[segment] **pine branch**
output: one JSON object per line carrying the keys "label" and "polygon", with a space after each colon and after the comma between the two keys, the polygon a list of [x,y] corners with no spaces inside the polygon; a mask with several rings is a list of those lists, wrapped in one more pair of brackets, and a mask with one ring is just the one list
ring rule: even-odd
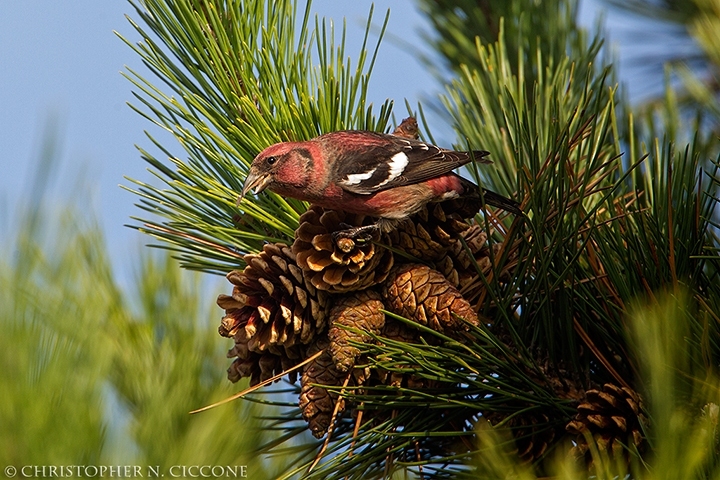
{"label": "pine branch", "polygon": [[[503,29],[504,44],[510,59],[524,59],[523,63],[513,63],[510,67],[515,74],[523,73],[532,79],[536,73],[529,68],[523,72],[515,69],[531,65],[532,56],[539,52],[543,59],[561,59],[569,49],[574,52],[581,50],[585,41],[585,32],[576,26],[578,0],[555,0],[539,2],[528,0],[505,1],[501,0],[420,0],[420,4],[437,35],[427,35],[430,42],[447,61],[447,67],[460,75],[463,64],[471,70],[479,69],[476,44],[487,46],[497,42]],[[440,71],[441,78],[446,76]]]}
{"label": "pine branch", "polygon": [[140,23],[129,20],[142,39],[137,45],[125,39],[160,83],[153,83],[130,68],[125,74],[137,89],[134,110],[173,136],[185,150],[184,157],[172,153],[172,149],[149,133],[148,137],[161,156],[140,148],[141,154],[163,186],[150,185],[130,178],[135,187],[125,187],[140,196],[139,207],[153,216],[137,218],[134,227],[159,239],[162,246],[176,252],[184,267],[218,274],[243,266],[241,254],[258,251],[264,242],[291,238],[305,205],[273,194],[245,200],[239,207],[234,204],[252,158],[263,148],[279,141],[307,139],[329,131],[351,128],[385,131],[390,118],[392,102],[384,102],[377,114],[366,98],[369,80],[387,20],[386,15],[375,50],[369,55],[371,11],[363,44],[354,67],[347,59],[343,28],[340,44],[336,44],[334,27],[322,20],[310,18],[310,4],[299,14],[292,2],[213,2],[149,0],[134,4]]}

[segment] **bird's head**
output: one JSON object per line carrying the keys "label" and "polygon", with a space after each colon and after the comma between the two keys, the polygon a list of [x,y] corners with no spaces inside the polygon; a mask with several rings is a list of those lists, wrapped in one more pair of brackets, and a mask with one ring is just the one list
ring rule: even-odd
{"label": "bird's head", "polygon": [[291,195],[297,189],[301,190],[306,187],[309,171],[312,165],[312,158],[311,149],[306,146],[306,142],[284,142],[270,146],[257,155],[253,162],[238,199],[238,204],[251,189],[257,195],[266,189],[280,194]]}

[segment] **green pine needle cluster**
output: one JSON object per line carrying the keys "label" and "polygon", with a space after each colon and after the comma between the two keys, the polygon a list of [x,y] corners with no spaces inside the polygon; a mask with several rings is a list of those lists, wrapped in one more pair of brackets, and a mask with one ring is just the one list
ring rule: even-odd
{"label": "green pine needle cluster", "polygon": [[[337,38],[333,23],[311,18],[309,1],[300,12],[297,5],[287,0],[275,2],[242,1],[147,1],[134,4],[140,22],[130,21],[142,40],[138,44],[124,38],[164,87],[158,87],[153,78],[144,78],[128,67],[126,75],[137,88],[133,109],[174,137],[184,150],[182,157],[172,153],[168,145],[147,133],[157,153],[141,148],[141,154],[164,187],[133,181],[142,209],[151,214],[150,219],[138,218],[135,227],[163,241],[159,246],[173,250],[185,268],[221,274],[243,265],[242,255],[260,250],[263,242],[292,239],[300,214],[306,210],[304,203],[272,194],[246,199],[238,206],[235,202],[252,159],[264,148],[277,142],[308,139],[330,131],[346,129],[386,130],[390,119],[392,102],[388,100],[376,110],[367,100],[367,88],[380,39],[371,46],[370,29],[373,18],[371,9],[362,48],[351,62],[346,51],[344,25]],[[380,34],[381,39],[388,19],[386,15]]]}

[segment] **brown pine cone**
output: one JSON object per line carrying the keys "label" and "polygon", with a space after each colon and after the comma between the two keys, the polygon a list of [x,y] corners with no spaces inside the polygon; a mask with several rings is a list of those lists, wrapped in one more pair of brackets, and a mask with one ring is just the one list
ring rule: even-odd
{"label": "brown pine cone", "polygon": [[[295,366],[304,358],[300,346],[294,346],[287,350],[272,346],[268,351],[263,353],[251,352],[247,345],[249,340],[243,335],[236,335],[234,347],[228,351],[227,358],[236,358],[227,370],[228,378],[233,384],[243,378],[250,378],[250,386],[253,386]],[[297,379],[297,372],[291,372],[288,377],[290,382],[294,384]],[[288,357],[288,352],[292,353],[292,358]]]}
{"label": "brown pine cone", "polygon": [[329,341],[327,337],[318,337],[308,349],[307,354],[308,358],[321,350],[325,350],[321,356],[304,366],[301,378],[301,393],[299,399],[299,404],[303,417],[308,423],[311,433],[317,438],[322,438],[328,431],[334,410],[337,402],[342,401],[338,414],[345,410],[344,400],[336,392],[328,390],[321,385],[336,386],[342,385],[346,374],[341,373],[335,368],[335,364],[329,351]]}
{"label": "brown pine cone", "polygon": [[[389,371],[380,368],[376,368],[371,371],[372,378],[370,383],[374,380],[381,384],[399,387],[404,387],[416,389],[435,388],[439,385],[439,382],[423,378],[412,373],[404,373],[400,371]],[[403,322],[390,317],[386,319],[385,324],[381,332],[381,337],[400,342],[415,344],[421,343],[421,335],[420,331]],[[429,338],[424,340],[432,344],[434,339]]]}
{"label": "brown pine cone", "polygon": [[387,236],[389,245],[406,253],[418,260],[431,261],[435,261],[446,255],[447,251],[447,246],[441,243],[442,239],[434,237],[426,228],[428,226],[423,222],[418,222],[416,217],[411,217],[400,223],[395,230],[389,232]]}
{"label": "brown pine cone", "polygon": [[[260,354],[253,352],[249,352],[245,358],[241,358],[235,350],[231,349],[228,353],[228,358],[237,357],[228,369],[228,379],[233,383],[238,381],[242,378],[250,378],[250,386],[254,386],[261,382],[269,379],[293,367],[300,362],[300,359],[291,360],[284,354],[277,355],[269,353]],[[293,371],[287,376],[290,382],[295,383],[297,379],[297,372]]]}
{"label": "brown pine cone", "polygon": [[448,249],[462,232],[471,227],[463,218],[468,213],[467,209],[461,208],[460,200],[453,200],[440,203],[432,203],[425,206],[417,213],[411,217],[400,222],[395,229],[386,236],[390,245],[407,253],[416,259],[431,262],[437,261],[447,254]]}
{"label": "brown pine cone", "polygon": [[574,419],[566,425],[566,431],[577,436],[576,444],[571,451],[578,457],[584,457],[589,460],[589,449],[585,437],[585,433],[590,433],[596,441],[598,448],[614,456],[623,455],[624,449],[623,445],[632,445],[642,452],[646,443],[643,431],[647,424],[647,418],[643,407],[642,400],[638,393],[626,387],[620,387],[609,383],[604,385],[602,391],[594,389],[585,391],[586,400],[577,407],[578,412]]}
{"label": "brown pine cone", "polygon": [[328,336],[330,340],[329,348],[337,370],[341,372],[346,372],[355,365],[356,360],[360,353],[358,348],[349,344],[350,340],[365,343],[370,341],[372,337],[366,334],[361,334],[348,330],[342,327],[350,327],[378,334],[385,324],[385,315],[380,310],[384,308],[380,294],[370,289],[358,292],[354,292],[336,300],[329,314],[329,326]]}
{"label": "brown pine cone", "polygon": [[417,264],[406,264],[394,268],[383,285],[382,292],[386,307],[395,314],[400,315],[440,332],[451,335],[468,330],[468,325],[460,319],[475,325],[479,324],[478,316],[471,306],[458,291],[441,273],[426,266]]}
{"label": "brown pine cone", "polygon": [[325,327],[327,300],[326,295],[305,282],[301,271],[295,263],[295,258],[290,248],[283,244],[264,244],[263,251],[258,254],[249,254],[244,256],[247,266],[242,272],[236,271],[231,272],[226,276],[234,286],[232,296],[220,295],[216,303],[227,311],[218,332],[224,336],[244,336],[248,339],[247,348],[251,351],[262,353],[272,346],[283,346],[287,348],[297,344],[308,344],[317,331],[322,331]]}
{"label": "brown pine cone", "polygon": [[487,244],[487,235],[483,228],[478,225],[472,225],[458,235],[464,240],[465,244],[457,238],[452,240],[442,257],[435,262],[436,269],[442,273],[454,286],[461,290],[469,287],[476,282],[480,285],[477,267],[486,275],[490,272],[491,264]]}
{"label": "brown pine cone", "polygon": [[[248,376],[256,383],[272,376],[269,372],[279,373],[277,361],[283,367],[295,365],[302,358],[304,345],[309,344],[317,333],[325,330],[326,324],[327,294],[317,290],[304,279],[301,269],[295,264],[295,258],[288,246],[281,244],[267,244],[259,254],[248,254],[244,258],[248,266],[242,271],[232,271],[226,276],[233,285],[232,295],[218,295],[217,304],[226,311],[218,331],[222,336],[231,337],[236,341],[228,356],[237,358],[227,373],[232,382]],[[272,356],[278,357],[271,362]]]}
{"label": "brown pine cone", "polygon": [[372,241],[360,243],[348,238],[333,239],[332,233],[350,227],[372,225],[374,218],[311,206],[300,218],[300,226],[296,231],[292,251],[296,256],[297,262],[312,285],[320,290],[336,293],[341,293],[366,289],[383,281],[393,264],[393,255],[389,250],[375,243],[380,240],[380,232],[376,233]]}
{"label": "brown pine cone", "polygon": [[[488,254],[487,241],[487,234],[483,228],[479,225],[475,224],[470,226],[458,235],[460,236],[467,246],[467,249],[460,240],[456,240],[451,243],[449,250],[450,254],[457,268],[467,270],[471,268],[474,270],[473,259],[477,262],[482,261],[486,261],[489,267],[490,262]],[[484,266],[481,262],[480,267]]]}
{"label": "brown pine cone", "polygon": [[[530,351],[534,358],[535,368],[527,370],[527,375],[535,379],[539,385],[545,385],[550,388],[558,398],[572,401],[576,403],[581,403],[585,398],[588,380],[583,374],[567,364],[565,361],[560,361],[553,357],[547,352],[540,353],[540,350]],[[515,350],[514,342],[509,339],[503,342]]]}
{"label": "brown pine cone", "polygon": [[526,463],[534,462],[546,454],[558,435],[562,430],[556,427],[547,414],[530,409],[528,412],[513,416],[508,419],[507,415],[497,414],[493,412],[483,415],[491,424],[496,425],[506,419],[501,428],[507,428],[515,440],[515,451],[520,459]]}
{"label": "brown pine cone", "polygon": [[390,317],[386,319],[385,323],[381,331],[381,336],[395,341],[407,343],[419,343],[421,336],[420,331],[403,322]]}

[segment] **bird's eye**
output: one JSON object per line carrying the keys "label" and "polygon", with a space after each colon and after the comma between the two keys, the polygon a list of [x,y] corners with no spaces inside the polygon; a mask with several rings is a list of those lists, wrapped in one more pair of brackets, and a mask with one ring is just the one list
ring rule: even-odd
{"label": "bird's eye", "polygon": [[269,157],[266,160],[269,165],[272,165],[276,163],[277,161],[277,157],[273,156]]}

